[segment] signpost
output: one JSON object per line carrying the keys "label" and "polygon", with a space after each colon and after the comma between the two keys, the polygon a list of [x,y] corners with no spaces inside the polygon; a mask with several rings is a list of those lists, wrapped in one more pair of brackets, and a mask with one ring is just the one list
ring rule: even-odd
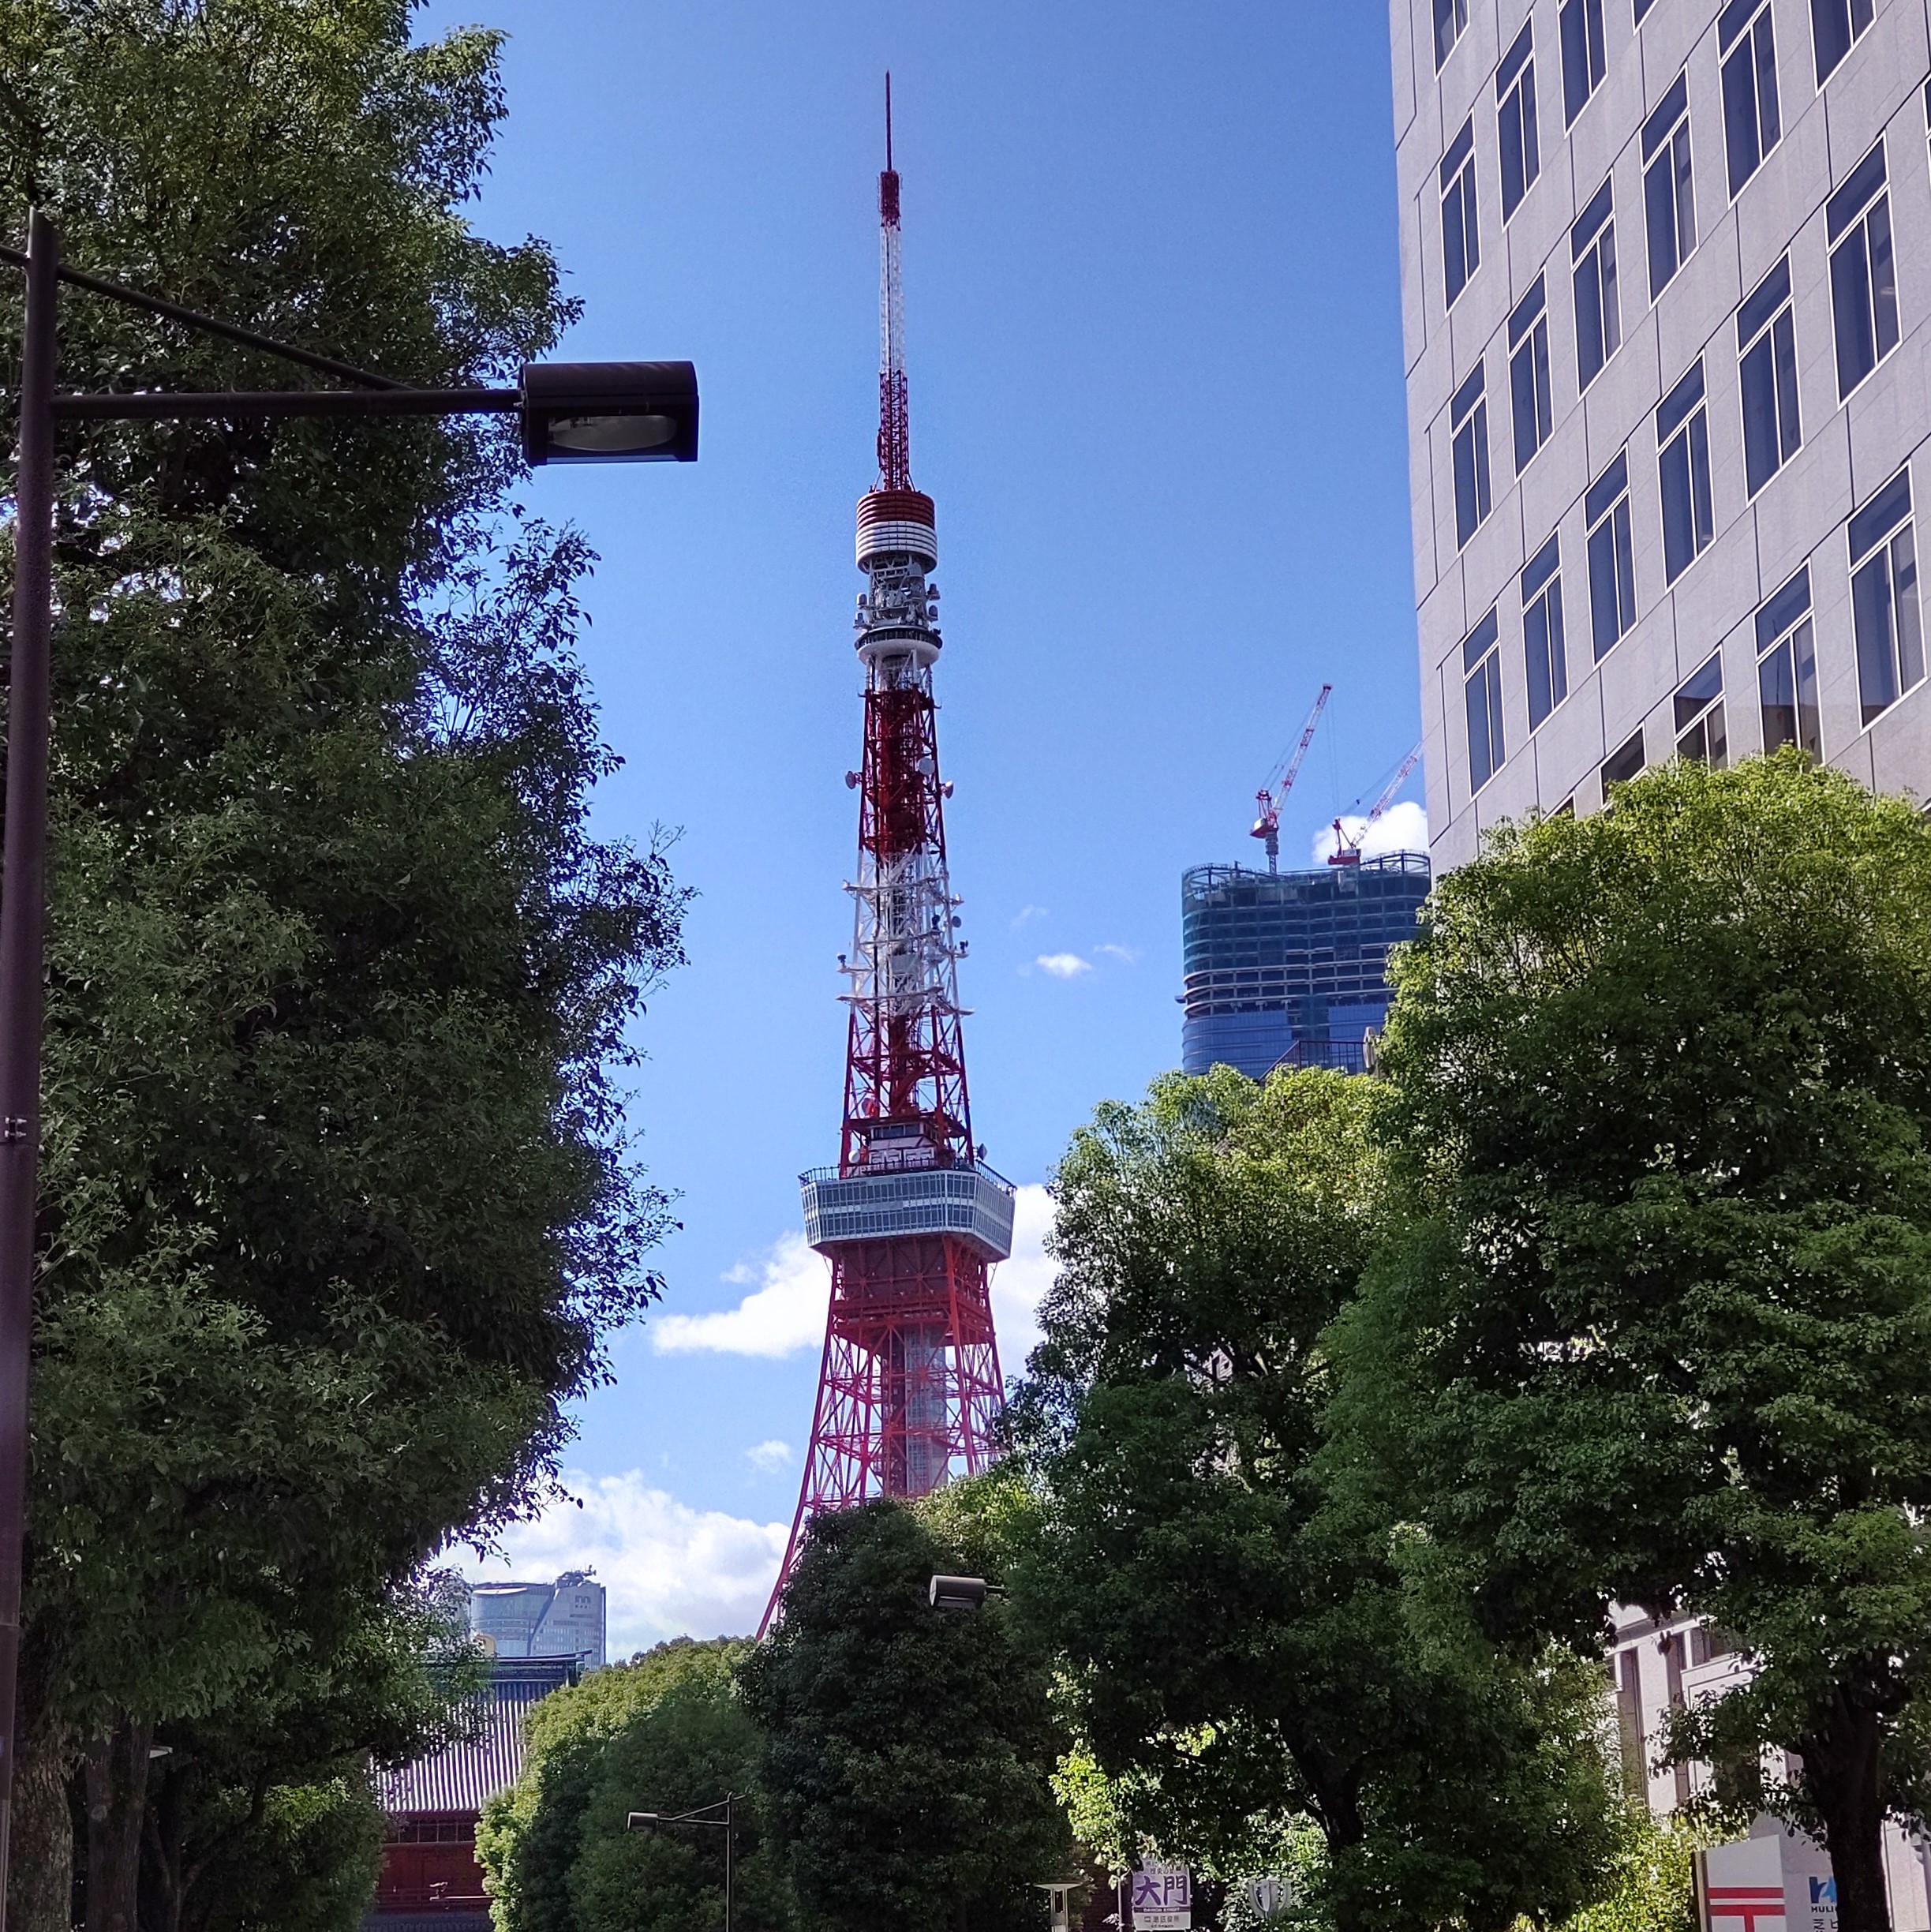
{"label": "signpost", "polygon": [[1133,1932],[1192,1932],[1191,1870],[1184,1865],[1170,1866],[1149,1860],[1143,1862],[1131,1875],[1131,1915]]}
{"label": "signpost", "polygon": [[1248,1881],[1244,1889],[1246,1902],[1257,1917],[1265,1921],[1293,1906],[1294,1900],[1291,1883],[1272,1876],[1266,1876]]}

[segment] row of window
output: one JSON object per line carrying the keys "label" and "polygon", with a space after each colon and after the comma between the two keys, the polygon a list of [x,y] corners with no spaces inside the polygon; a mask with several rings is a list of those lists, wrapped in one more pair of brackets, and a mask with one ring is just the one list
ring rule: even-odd
{"label": "row of window", "polygon": [[[1849,519],[1846,530],[1861,727],[1866,728],[1925,677],[1925,665],[1908,466],[1892,479]],[[1794,743],[1820,761],[1824,755],[1819,713],[1809,565],[1808,562],[1757,611],[1754,627],[1761,739],[1766,750]],[[1599,660],[1634,621],[1626,461],[1619,456],[1585,499],[1585,568],[1592,652]],[[1521,649],[1528,729],[1531,734],[1567,696],[1569,678],[1559,539],[1554,535],[1521,573]],[[1464,641],[1462,652],[1470,792],[1479,792],[1507,758],[1510,732],[1504,720],[1499,613],[1492,608]],[[1721,766],[1727,758],[1721,653],[1713,653],[1673,695],[1674,752]],[[1604,761],[1600,774],[1604,786],[1633,777],[1648,761],[1641,730]],[[1681,447],[1676,438],[1666,447],[1663,484],[1667,546],[1671,488],[1669,452]],[[1693,518],[1694,481],[1673,486],[1690,494]],[[1685,455],[1682,468],[1693,477],[1694,455]]]}
{"label": "row of window", "polygon": [[[1559,27],[1562,51],[1566,120],[1572,122],[1603,77],[1605,66],[1605,27],[1604,0],[1560,0]],[[1817,84],[1821,87],[1874,17],[1874,0],[1811,0],[1813,50]],[[1433,0],[1435,65],[1439,72],[1469,22],[1469,0]],[[1655,0],[1632,0],[1633,25],[1640,26],[1655,4]]]}
{"label": "row of window", "polygon": [[[1728,193],[1733,200],[1781,138],[1782,125],[1770,0],[1731,0],[1718,18],[1718,35]],[[1641,130],[1650,296],[1653,301],[1694,247],[1696,230],[1686,76],[1680,76]],[[1540,163],[1532,21],[1525,26],[1498,66],[1496,80],[1501,219],[1505,226],[1539,175]],[[1473,114],[1445,152],[1439,170],[1446,305],[1451,308],[1480,265],[1481,240]],[[1566,121],[1571,122],[1605,74],[1603,0],[1562,0],[1559,17]],[[1874,18],[1874,0],[1812,0],[1813,50],[1820,87]],[[1435,0],[1438,64],[1466,23],[1468,0]],[[1653,0],[1635,0],[1635,17],[1639,23]]]}
{"label": "row of window", "polygon": [[[1839,401],[1847,398],[1899,344],[1900,328],[1883,138],[1826,204],[1826,228],[1836,369]],[[1790,260],[1787,253],[1740,305],[1735,316],[1746,497],[1752,498],[1800,447],[1802,437]],[[1700,357],[1656,410],[1667,581],[1672,582],[1713,539],[1704,357]],[[1607,183],[1571,230],[1572,285],[1579,391],[1586,388],[1621,342],[1613,212]],[[1545,271],[1509,316],[1506,329],[1512,454],[1517,476],[1553,432]],[[1449,415],[1457,545],[1464,548],[1493,507],[1484,358],[1450,398]]]}

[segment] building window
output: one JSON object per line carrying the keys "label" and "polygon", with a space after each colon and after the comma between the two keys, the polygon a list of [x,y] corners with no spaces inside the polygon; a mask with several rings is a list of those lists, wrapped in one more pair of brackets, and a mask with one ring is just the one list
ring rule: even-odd
{"label": "building window", "polygon": [[1561,0],[1559,18],[1563,80],[1566,123],[1572,123],[1604,76],[1606,67],[1603,0]]}
{"label": "building window", "polygon": [[1606,802],[1610,785],[1628,782],[1640,774],[1645,765],[1643,733],[1640,728],[1629,739],[1607,759],[1600,768],[1600,778]]}
{"label": "building window", "polygon": [[1473,150],[1473,118],[1471,115],[1444,158],[1440,170],[1442,225],[1446,305],[1451,306],[1479,265],[1479,234],[1475,162]]}
{"label": "building window", "polygon": [[1738,330],[1747,492],[1751,496],[1795,453],[1801,442],[1789,264],[1787,255],[1738,310]]}
{"label": "building window", "polygon": [[1607,181],[1570,230],[1577,337],[1579,389],[1585,389],[1620,344],[1620,329],[1611,185]]}
{"label": "building window", "polygon": [[1515,471],[1519,474],[1552,432],[1552,410],[1544,280],[1540,275],[1510,315],[1508,325],[1511,400]]}
{"label": "building window", "polygon": [[1599,661],[1633,624],[1636,613],[1626,451],[1615,459],[1588,491],[1585,500],[1593,654]]}
{"label": "building window", "polygon": [[1558,537],[1553,535],[1521,574],[1520,581],[1523,614],[1525,680],[1530,730],[1534,731],[1568,695]]}
{"label": "building window", "polygon": [[1640,25],[1653,4],[1653,0],[1633,0],[1633,24]]}
{"label": "building window", "polygon": [[1852,602],[1862,722],[1866,727],[1923,678],[1925,669],[1908,470],[1902,470],[1849,521]]}
{"label": "building window", "polygon": [[1536,178],[1540,167],[1534,65],[1532,55],[1532,27],[1525,24],[1499,66],[1496,80],[1503,219],[1506,222]]}
{"label": "building window", "polygon": [[1713,527],[1704,369],[1701,358],[1660,406],[1656,417],[1666,582],[1673,582],[1713,539]]}
{"label": "building window", "polygon": [[1653,301],[1695,247],[1696,236],[1686,73],[1678,80],[1644,125],[1642,140],[1650,294]]}
{"label": "building window", "polygon": [[1759,691],[1764,750],[1772,751],[1787,743],[1797,743],[1814,760],[1822,759],[1809,570],[1806,564],[1762,607],[1756,619]]}
{"label": "building window", "polygon": [[1727,762],[1720,653],[1714,653],[1678,690],[1673,700],[1677,757],[1704,763],[1716,769],[1723,769]]}
{"label": "building window", "polygon": [[1768,0],[1731,0],[1718,19],[1729,191],[1734,199],[1780,137],[1772,26]]}
{"label": "building window", "polygon": [[1464,547],[1491,509],[1491,485],[1484,386],[1484,365],[1480,364],[1457,391],[1450,403],[1453,470],[1458,548]]}
{"label": "building window", "polygon": [[1812,0],[1811,10],[1817,85],[1821,88],[1859,36],[1872,24],[1874,16],[1874,0]]}
{"label": "building window", "polygon": [[1870,373],[1899,341],[1895,268],[1888,210],[1884,146],[1881,139],[1826,204],[1832,308],[1840,401]]}
{"label": "building window", "polygon": [[1464,642],[1463,651],[1471,795],[1480,790],[1504,762],[1506,755],[1503,736],[1498,620],[1492,609]]}
{"label": "building window", "polygon": [[1469,15],[1468,0],[1434,0],[1435,64],[1439,71],[1466,25]]}

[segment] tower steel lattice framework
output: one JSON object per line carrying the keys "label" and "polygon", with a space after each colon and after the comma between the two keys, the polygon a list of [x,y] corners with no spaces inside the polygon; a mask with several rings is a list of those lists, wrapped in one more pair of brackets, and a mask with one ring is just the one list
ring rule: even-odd
{"label": "tower steel lattice framework", "polygon": [[989,1294],[990,1269],[1011,1252],[1012,1187],[986,1165],[973,1138],[956,974],[965,947],[947,870],[944,807],[952,788],[940,779],[932,672],[940,653],[934,504],[911,483],[900,256],[900,178],[893,166],[888,77],[885,168],[880,176],[881,354],[878,485],[858,504],[856,559],[868,582],[858,599],[855,647],[866,675],[862,767],[846,775],[860,803],[852,953],[840,959],[849,1022],[839,1163],[800,1176],[807,1241],[832,1264],[831,1296],[811,1437],[784,1563],[764,1621],[769,1624],[811,1517],[880,1496],[925,1495],[956,1471],[974,1472],[988,1465],[1002,1388]]}

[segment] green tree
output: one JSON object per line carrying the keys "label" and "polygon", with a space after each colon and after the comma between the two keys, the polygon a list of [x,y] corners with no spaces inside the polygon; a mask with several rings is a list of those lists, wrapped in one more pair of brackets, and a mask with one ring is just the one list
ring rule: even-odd
{"label": "green tree", "polygon": [[1039,1884],[1065,1876],[1069,1840],[1047,1781],[1057,1752],[1046,1675],[1010,1631],[1006,1610],[996,1601],[976,1615],[936,1613],[927,1601],[930,1575],[953,1573],[973,1545],[947,1541],[912,1506],[890,1500],[815,1518],[786,1589],[777,1630],[739,1668],[749,1707],[764,1733],[760,1774],[771,1829],[807,1922],[844,1932],[889,1932],[934,1919],[977,1932],[1033,1932],[1045,1923]]}
{"label": "green tree", "polygon": [[469,1636],[455,1578],[443,1572],[373,1607],[362,1629],[326,1657],[292,1655],[223,1709],[195,1724],[171,1724],[149,1775],[142,1848],[140,1932],[350,1932],[361,1922],[380,1859],[384,1828],[369,1774],[372,1765],[395,1766],[425,1748],[470,1737],[487,1667]]}
{"label": "green tree", "polygon": [[630,1811],[688,1812],[735,1795],[732,1924],[742,1932],[787,1932],[792,1916],[788,1891],[766,1841],[754,1774],[760,1737],[735,1689],[732,1671],[750,1646],[735,1640],[700,1644],[682,1638],[546,1698],[527,1719],[528,1758],[519,1784],[487,1807],[477,1838],[498,1932],[713,1932],[723,1920],[723,1833],[711,1828],[630,1831]]}
{"label": "green tree", "polygon": [[[597,842],[586,828],[587,790],[610,764],[571,646],[584,545],[534,525],[496,534],[521,459],[506,424],[428,421],[375,426],[319,423],[70,425],[62,432],[46,1112],[16,1924],[65,1926],[66,1778],[84,1752],[92,1765],[89,1922],[127,1926],[147,1793],[145,1735],[275,1707],[278,1678],[353,1656],[376,1605],[450,1536],[529,1507],[564,1438],[563,1403],[602,1372],[602,1338],[655,1290],[642,1259],[665,1212],[627,1161],[613,1083],[646,983],[675,960],[680,900],[659,856]],[[495,37],[473,29],[412,46],[406,0],[0,0],[0,180],[15,208],[49,206],[76,262],[268,332],[433,387],[503,380],[571,319],[545,249],[486,243],[463,220],[503,106]],[[286,366],[72,291],[64,303],[62,380],[74,388],[250,388],[290,382]],[[0,298],[0,360],[18,357],[18,291]]]}
{"label": "green tree", "polygon": [[1454,1576],[1404,1542],[1391,1516],[1324,1467],[1322,1413],[1333,1383],[1321,1338],[1355,1292],[1385,1215],[1385,1159],[1369,1128],[1379,1097],[1371,1083],[1319,1070],[1275,1076],[1263,1089],[1224,1067],[1199,1078],[1164,1077],[1139,1107],[1110,1103],[1076,1138],[1058,1170],[1053,1250],[1061,1264],[1018,1414],[1046,1494],[1043,1535],[1022,1573],[1018,1606],[1069,1661],[1081,1725],[1133,1831],[1225,1872],[1250,1868],[1297,1814],[1318,1822],[1327,1846],[1323,1907],[1342,1925],[1507,1926],[1517,1915],[1560,1919],[1603,1884],[1615,1842],[1614,1807],[1593,1733],[1600,1675],[1558,1651],[1512,1666],[1474,1630]]}
{"label": "green tree", "polygon": [[1709,1616],[1735,1637],[1756,1672],[1714,1715],[1727,1758],[1776,1746],[1802,1758],[1798,1784],[1765,1795],[1821,1830],[1833,1860],[1843,1932],[1880,1932],[1887,1922],[1880,1837],[1885,1813],[1925,1818],[1929,1771],[1922,1686],[1931,1666],[1931,833],[1914,809],[1787,753],[1723,772],[1672,765],[1617,791],[1607,812],[1506,827],[1438,889],[1420,939],[1403,956],[1384,1058],[1391,1077],[1390,1130],[1414,1205],[1413,1221],[1345,1324],[1342,1421],[1434,1538],[1480,1563],[1481,1612],[1493,1629],[1596,1640],[1610,1601]]}

